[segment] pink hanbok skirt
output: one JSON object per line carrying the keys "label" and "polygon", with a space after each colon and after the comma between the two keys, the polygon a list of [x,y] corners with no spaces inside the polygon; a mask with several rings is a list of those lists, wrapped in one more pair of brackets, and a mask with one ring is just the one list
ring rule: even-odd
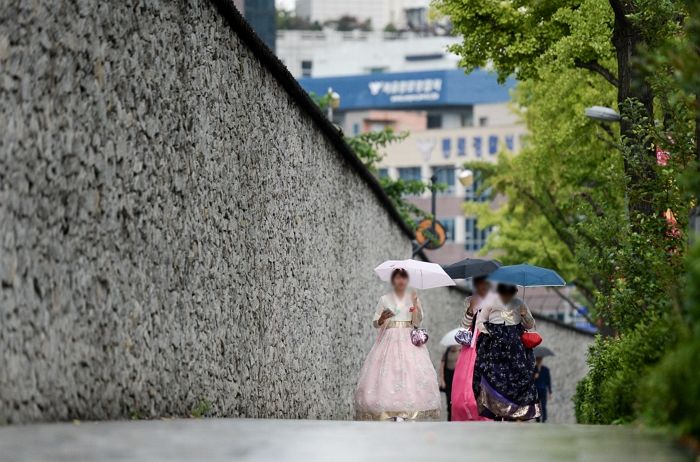
{"label": "pink hanbok skirt", "polygon": [[477,353],[475,347],[477,338],[479,334],[478,330],[472,341],[472,347],[463,347],[458,358],[455,368],[452,386],[452,421],[486,421],[491,419],[480,416],[473,390],[472,381]]}
{"label": "pink hanbok skirt", "polygon": [[428,420],[440,418],[441,400],[436,373],[425,345],[417,347],[410,340],[411,327],[389,327],[381,330],[377,340],[369,353],[361,370],[355,396],[355,404],[356,420],[388,420],[397,417],[410,420]]}

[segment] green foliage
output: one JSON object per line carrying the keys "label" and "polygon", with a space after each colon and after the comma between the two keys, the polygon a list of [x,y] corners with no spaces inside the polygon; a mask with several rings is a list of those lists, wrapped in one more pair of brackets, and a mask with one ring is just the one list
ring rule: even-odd
{"label": "green foliage", "polygon": [[577,387],[576,404],[576,415],[579,422],[598,424],[621,423],[629,422],[635,419],[640,395],[640,382],[646,375],[653,364],[663,356],[666,345],[675,343],[677,335],[677,320],[664,316],[652,315],[649,319],[639,323],[636,328],[616,338],[598,336],[589,353],[588,363],[591,371]]}
{"label": "green foliage", "polygon": [[516,105],[527,109],[520,112],[530,131],[526,147],[516,156],[502,152],[496,165],[485,163],[471,163],[467,166],[479,173],[492,193],[507,198],[499,207],[481,203],[466,204],[466,211],[477,215],[479,222],[485,226],[495,226],[498,230],[490,236],[484,252],[496,252],[505,264],[525,262],[553,268],[578,287],[585,302],[593,309],[595,291],[601,291],[603,283],[591,270],[591,265],[605,266],[607,256],[601,246],[603,242],[612,247],[618,244],[615,231],[622,225],[624,202],[624,181],[619,153],[613,144],[610,135],[584,117],[584,108],[591,104],[612,103],[614,96],[609,86],[584,70],[563,70],[540,71],[543,80],[521,82],[514,96]]}
{"label": "green foliage", "polygon": [[[454,47],[467,71],[490,64],[502,80],[514,74],[520,79],[515,99],[530,133],[529,146],[518,156],[501,155],[496,166],[471,165],[485,177],[485,187],[504,198],[496,209],[481,204],[469,205],[467,211],[477,214],[481,224],[496,226],[485,250],[499,253],[504,262],[528,261],[557,269],[577,286],[580,297],[594,306],[594,316],[612,328],[613,337],[599,337],[589,354],[590,373],[579,385],[575,401],[578,419],[587,423],[627,422],[644,416],[648,423],[675,425],[683,432],[700,435],[698,373],[693,361],[700,349],[700,278],[694,271],[700,250],[696,250],[687,261],[690,273],[688,287],[683,285],[689,211],[698,205],[700,178],[697,167],[700,107],[696,93],[700,85],[700,2],[689,0],[639,0],[634,2],[613,0],[436,0],[436,6],[452,20],[455,30],[464,36],[464,43]],[[619,126],[596,123],[584,119],[583,108],[596,104],[617,108],[623,117]]]}
{"label": "green foliage", "polygon": [[484,0],[437,0],[436,5],[439,10],[450,17],[456,31],[465,37],[463,43],[452,47],[452,51],[463,57],[460,64],[468,70],[492,64],[502,80],[514,74],[521,80],[538,77],[542,69],[546,69],[554,62],[567,63],[609,60],[612,49],[609,38],[609,33],[613,16],[607,0],[591,0],[584,2],[573,0],[524,0],[506,1]]}
{"label": "green foliage", "polygon": [[202,418],[207,416],[211,412],[212,408],[212,403],[204,398],[194,406],[191,411],[191,417],[196,418]]}
{"label": "green foliage", "polygon": [[276,9],[276,26],[277,30],[322,30],[322,26],[317,21],[313,22],[301,17],[296,16],[294,12],[282,9]]}

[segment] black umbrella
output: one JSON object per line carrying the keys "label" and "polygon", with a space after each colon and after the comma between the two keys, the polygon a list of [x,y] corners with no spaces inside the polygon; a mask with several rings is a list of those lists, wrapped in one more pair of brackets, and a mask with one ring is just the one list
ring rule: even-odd
{"label": "black umbrella", "polygon": [[538,346],[534,349],[534,353],[535,357],[540,357],[555,356],[554,352],[550,349],[546,347],[542,346]]}
{"label": "black umbrella", "polygon": [[443,267],[446,273],[453,279],[467,279],[469,278],[485,276],[493,272],[501,266],[500,262],[493,260],[475,259],[467,258],[463,260]]}

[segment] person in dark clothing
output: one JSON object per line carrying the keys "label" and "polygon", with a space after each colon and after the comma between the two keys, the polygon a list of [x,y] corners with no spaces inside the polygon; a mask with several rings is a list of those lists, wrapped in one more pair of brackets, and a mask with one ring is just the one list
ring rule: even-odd
{"label": "person in dark clothing", "polygon": [[452,405],[451,401],[452,387],[456,363],[461,350],[461,345],[454,345],[447,348],[441,360],[439,370],[439,383],[441,391],[445,391],[447,402],[447,420],[452,421]]}
{"label": "person in dark clothing", "polygon": [[536,365],[534,378],[537,391],[541,406],[541,417],[536,420],[543,423],[547,421],[547,402],[552,393],[550,372],[548,368],[542,364],[544,358],[540,357],[536,357]]}

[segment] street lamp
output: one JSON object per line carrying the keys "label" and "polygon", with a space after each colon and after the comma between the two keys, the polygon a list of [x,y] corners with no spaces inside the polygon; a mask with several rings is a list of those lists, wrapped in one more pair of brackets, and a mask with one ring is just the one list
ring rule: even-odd
{"label": "street lamp", "polygon": [[616,122],[621,120],[620,114],[613,109],[608,107],[602,106],[593,106],[585,109],[585,115],[590,118],[594,120],[605,122]]}
{"label": "street lamp", "polygon": [[[445,170],[454,169],[459,172],[457,176],[459,182],[465,187],[469,187],[473,184],[474,178],[474,174],[472,170],[467,169],[460,167],[447,166],[436,168],[431,175],[429,188],[431,192],[431,212],[432,218],[431,227],[426,230],[434,236],[437,234],[436,229],[436,206],[437,188],[438,174]],[[429,238],[424,243],[414,249],[412,257],[414,256],[432,242]]]}

